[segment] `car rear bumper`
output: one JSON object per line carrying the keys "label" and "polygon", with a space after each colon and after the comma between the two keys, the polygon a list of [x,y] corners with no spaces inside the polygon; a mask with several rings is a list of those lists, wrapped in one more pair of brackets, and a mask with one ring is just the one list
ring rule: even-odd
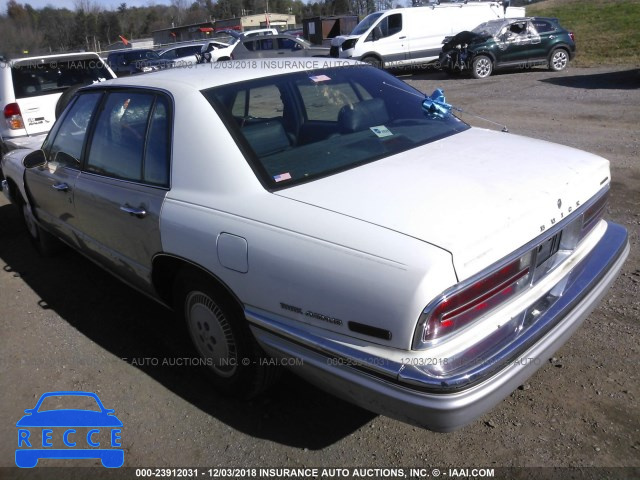
{"label": "car rear bumper", "polygon": [[[561,347],[597,305],[616,278],[629,252],[627,231],[619,225],[608,223],[605,232],[593,249],[574,269],[576,273],[570,285],[536,323],[541,325],[536,335],[510,343],[493,357],[481,360],[498,368],[486,369],[486,375],[454,391],[433,389],[433,378],[427,370],[405,365],[375,354],[363,355],[362,350],[351,349],[342,342],[337,342],[302,329],[283,324],[260,311],[247,308],[245,312],[257,340],[271,356],[299,359],[295,373],[337,396],[374,412],[437,431],[452,431],[469,423],[493,407],[523,383]],[[449,385],[448,378],[442,378],[442,385]]]}

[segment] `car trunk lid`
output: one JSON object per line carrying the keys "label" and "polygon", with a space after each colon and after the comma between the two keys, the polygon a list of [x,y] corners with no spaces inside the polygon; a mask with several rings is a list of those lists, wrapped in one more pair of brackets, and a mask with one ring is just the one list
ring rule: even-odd
{"label": "car trunk lid", "polygon": [[603,158],[568,147],[509,134],[474,128],[430,144],[310,183],[278,191],[278,195],[378,225],[435,245],[452,253],[456,272],[460,280],[465,279],[527,243],[557,222],[569,215],[601,189],[609,181],[609,163]]}

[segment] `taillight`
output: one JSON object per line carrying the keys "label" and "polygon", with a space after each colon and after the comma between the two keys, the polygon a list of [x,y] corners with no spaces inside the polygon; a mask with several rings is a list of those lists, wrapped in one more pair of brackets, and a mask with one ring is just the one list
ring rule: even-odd
{"label": "taillight", "polygon": [[429,343],[452,333],[471,323],[486,313],[515,295],[527,286],[528,282],[531,260],[531,252],[503,266],[494,272],[475,281],[467,286],[448,295],[446,294],[426,308],[420,320],[416,348],[424,347]]}
{"label": "taillight", "polygon": [[3,112],[6,121],[9,128],[13,130],[22,129],[24,128],[24,124],[19,106],[17,103],[12,103],[6,105]]}
{"label": "taillight", "polygon": [[601,196],[598,200],[588,207],[582,216],[583,220],[580,238],[584,238],[600,220],[603,217],[605,209],[608,203],[609,194],[608,193]]}
{"label": "taillight", "polygon": [[575,36],[573,32],[569,32],[569,37],[570,35],[571,40],[575,42]]}

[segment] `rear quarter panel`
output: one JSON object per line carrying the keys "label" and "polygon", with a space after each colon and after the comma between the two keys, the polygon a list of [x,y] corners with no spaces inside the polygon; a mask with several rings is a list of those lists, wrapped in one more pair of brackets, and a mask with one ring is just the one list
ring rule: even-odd
{"label": "rear quarter panel", "polygon": [[[271,312],[286,321],[311,324],[347,335],[357,336],[348,329],[347,321],[355,321],[392,331],[392,339],[384,344],[409,349],[420,312],[432,298],[456,282],[450,254],[436,247],[390,230],[273,194],[263,188],[224,126],[211,107],[196,97],[186,97],[176,104],[172,177],[172,186],[163,206],[160,225],[163,248],[165,253],[186,259],[202,267],[223,281],[243,304]],[[219,256],[218,241],[222,232],[246,239],[247,246],[247,273],[223,267]],[[282,308],[282,303],[341,320],[341,325],[325,322]],[[210,139],[214,131],[217,145],[212,149]]]}

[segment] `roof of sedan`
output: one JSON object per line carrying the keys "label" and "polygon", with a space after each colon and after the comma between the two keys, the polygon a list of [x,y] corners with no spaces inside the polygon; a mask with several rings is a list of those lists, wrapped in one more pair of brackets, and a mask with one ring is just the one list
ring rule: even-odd
{"label": "roof of sedan", "polygon": [[349,60],[328,58],[329,57],[310,57],[305,58],[268,58],[207,63],[188,67],[179,67],[151,73],[118,78],[101,83],[101,85],[127,86],[146,86],[166,89],[170,90],[180,86],[186,86],[200,90],[222,85],[271,76],[294,72],[309,71],[334,67],[361,65],[361,63]]}

